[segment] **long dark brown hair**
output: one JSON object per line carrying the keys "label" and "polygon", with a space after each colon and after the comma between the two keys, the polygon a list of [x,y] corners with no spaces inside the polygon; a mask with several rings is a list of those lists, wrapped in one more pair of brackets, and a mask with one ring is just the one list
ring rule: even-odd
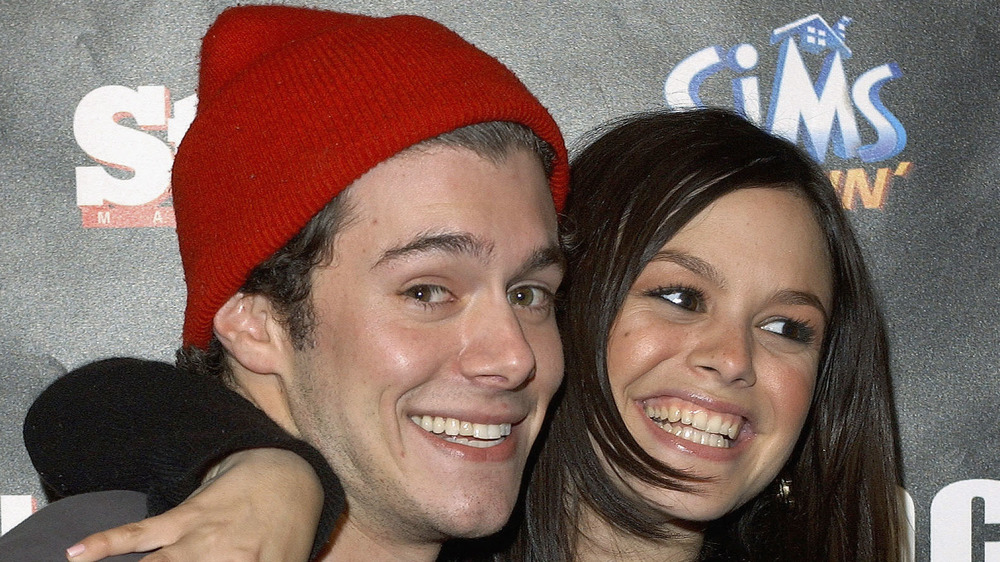
{"label": "long dark brown hair", "polygon": [[686,489],[693,478],[656,461],[635,442],[618,413],[608,381],[606,355],[609,332],[630,287],[655,253],[708,204],[737,189],[769,187],[795,192],[808,202],[826,239],[833,270],[834,301],[824,342],[811,409],[794,452],[780,473],[791,481],[791,501],[779,499],[775,489],[768,489],[730,515],[708,525],[702,560],[899,560],[903,546],[899,492],[902,480],[897,427],[884,323],[858,243],[834,191],[820,168],[795,145],[766,133],[739,116],[721,109],[635,114],[597,129],[572,164],[572,190],[561,225],[570,268],[560,315],[566,358],[566,385],[526,490],[524,504],[506,532],[493,539],[495,559],[547,561],[573,560],[582,505],[623,532],[655,540],[670,540],[663,514],[641,500],[625,496],[599,460],[598,453],[619,473],[663,488]]}

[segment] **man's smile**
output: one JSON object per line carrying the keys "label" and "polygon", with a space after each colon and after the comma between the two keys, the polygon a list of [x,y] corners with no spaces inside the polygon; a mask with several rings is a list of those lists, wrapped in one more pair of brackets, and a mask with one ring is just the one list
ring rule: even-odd
{"label": "man's smile", "polygon": [[454,418],[428,415],[420,416],[415,415],[410,417],[414,424],[426,431],[434,434],[449,442],[480,448],[488,448],[501,444],[511,432],[511,423],[491,424],[475,423]]}

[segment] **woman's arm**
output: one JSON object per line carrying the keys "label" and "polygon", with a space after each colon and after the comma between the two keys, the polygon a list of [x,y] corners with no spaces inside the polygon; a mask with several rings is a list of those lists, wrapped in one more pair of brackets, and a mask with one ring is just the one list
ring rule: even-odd
{"label": "woman's arm", "polygon": [[110,556],[141,552],[157,551],[141,560],[147,562],[172,560],[201,561],[291,562],[317,558],[319,542],[314,544],[312,533],[319,521],[324,493],[315,472],[305,460],[288,450],[265,448],[243,450],[226,458],[202,488],[178,506],[160,515],[90,535],[66,550],[67,557],[73,562],[95,562]]}
{"label": "woman's arm", "polygon": [[[323,505],[313,553],[324,544],[344,506],[344,494],[335,475],[318,451],[307,444],[291,437],[257,408],[218,381],[180,371],[168,364],[134,359],[109,359],[87,365],[60,378],[41,394],[29,410],[23,431],[29,454],[44,483],[61,496],[106,489],[127,489],[148,493],[150,513],[156,515],[181,503],[200,487],[208,472],[234,453],[255,448],[275,448],[293,452],[309,462],[323,486]],[[280,477],[280,469],[268,463],[269,476]],[[245,495],[248,503],[258,488],[250,488]]]}

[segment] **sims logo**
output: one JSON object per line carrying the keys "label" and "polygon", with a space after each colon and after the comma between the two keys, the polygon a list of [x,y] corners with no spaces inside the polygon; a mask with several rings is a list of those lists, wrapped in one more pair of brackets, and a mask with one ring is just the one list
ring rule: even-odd
{"label": "sims logo", "polygon": [[[851,83],[844,63],[853,55],[846,42],[846,30],[852,20],[844,16],[832,27],[820,15],[813,15],[772,30],[770,45],[777,45],[777,60],[766,114],[761,93],[760,77],[752,73],[759,63],[759,50],[751,44],[739,44],[727,50],[719,46],[711,46],[694,53],[676,65],[666,78],[664,92],[667,105],[673,108],[705,106],[700,92],[707,79],[714,77],[729,78],[732,89],[732,108],[773,133],[800,144],[820,163],[824,163],[830,151],[843,160],[859,160],[863,163],[881,163],[899,155],[907,144],[906,130],[898,119],[881,101],[880,90],[888,82],[903,76],[897,64],[890,62],[864,71]],[[865,168],[829,171],[831,181],[840,193],[845,207],[851,209],[858,198],[866,208],[882,208],[893,177],[909,174],[912,162],[899,162],[876,170],[872,182]],[[807,66],[807,56],[823,57],[818,76],[813,80]],[[868,142],[862,139],[862,130],[869,132]],[[729,105],[717,102],[711,105]]]}
{"label": "sims logo", "polygon": [[123,86],[103,86],[88,93],[79,103],[74,115],[74,136],[79,146],[97,165],[76,167],[77,204],[80,209],[83,227],[175,227],[173,209],[170,203],[170,172],[176,148],[195,115],[196,97],[192,95],[172,104],[168,89],[162,86],[141,86],[134,90]]}

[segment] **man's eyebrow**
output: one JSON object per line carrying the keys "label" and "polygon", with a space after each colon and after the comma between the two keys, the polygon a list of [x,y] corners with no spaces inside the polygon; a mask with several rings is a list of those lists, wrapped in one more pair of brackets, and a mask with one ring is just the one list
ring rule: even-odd
{"label": "man's eyebrow", "polygon": [[711,264],[695,256],[686,253],[667,250],[659,250],[650,261],[653,262],[669,262],[674,263],[689,270],[698,275],[706,278],[715,284],[721,287],[725,287],[726,285],[724,278]]}
{"label": "man's eyebrow", "polygon": [[404,244],[385,250],[371,269],[379,267],[393,261],[404,259],[413,255],[430,253],[465,254],[479,258],[488,258],[493,250],[493,245],[485,242],[468,233],[462,232],[438,232],[434,233],[422,233]]}
{"label": "man's eyebrow", "polygon": [[[465,254],[485,261],[490,259],[495,246],[467,232],[438,232],[436,233],[424,233],[403,244],[384,251],[372,269],[382,266],[393,261],[405,259],[414,255],[430,253]],[[565,256],[560,246],[554,242],[552,244],[535,250],[518,269],[512,278],[516,279],[527,276],[531,273],[554,265],[564,272],[566,268]]]}
{"label": "man's eyebrow", "polygon": [[552,245],[541,248],[532,253],[528,260],[526,260],[514,275],[512,279],[518,279],[529,276],[532,273],[546,268],[552,266],[558,267],[560,271],[565,272],[566,268],[566,262],[565,255],[558,244],[554,243]]}

